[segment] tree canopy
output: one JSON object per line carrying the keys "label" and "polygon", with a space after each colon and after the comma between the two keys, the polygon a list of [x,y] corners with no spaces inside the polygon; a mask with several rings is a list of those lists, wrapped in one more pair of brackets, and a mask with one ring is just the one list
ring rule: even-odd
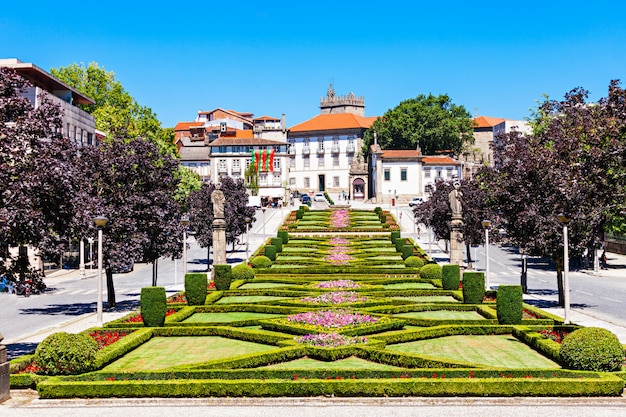
{"label": "tree canopy", "polygon": [[406,100],[394,108],[389,110],[374,122],[371,128],[365,133],[364,142],[366,149],[374,142],[374,131],[376,135],[376,140],[382,149],[416,149],[419,145],[424,155],[431,155],[441,152],[451,152],[459,154],[465,141],[473,142],[473,131],[470,113],[462,106],[453,103],[448,95],[442,95],[436,96],[429,94]]}

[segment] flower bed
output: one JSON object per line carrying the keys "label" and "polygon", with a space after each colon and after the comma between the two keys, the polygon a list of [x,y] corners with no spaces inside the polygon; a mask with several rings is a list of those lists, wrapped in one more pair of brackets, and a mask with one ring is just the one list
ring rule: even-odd
{"label": "flower bed", "polygon": [[364,296],[360,296],[358,293],[354,292],[337,291],[333,291],[313,297],[306,297],[301,299],[300,302],[311,304],[347,304],[366,301],[370,298]]}
{"label": "flower bed", "polygon": [[372,323],[376,323],[378,319],[372,316],[355,313],[349,310],[322,310],[319,311],[300,313],[288,316],[286,320],[292,323],[296,323],[317,326],[327,329],[332,328],[341,328],[345,327]]}
{"label": "flower bed", "polygon": [[365,344],[369,340],[365,337],[360,336],[352,337],[343,335],[336,333],[323,333],[319,334],[309,334],[293,338],[298,343],[321,347],[327,347],[325,348],[344,346],[358,344]]}

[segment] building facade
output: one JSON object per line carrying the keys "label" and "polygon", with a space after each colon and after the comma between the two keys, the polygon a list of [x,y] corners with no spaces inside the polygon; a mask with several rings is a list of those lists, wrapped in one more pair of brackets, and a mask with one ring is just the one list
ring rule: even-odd
{"label": "building facade", "polygon": [[51,75],[42,69],[31,63],[26,63],[14,58],[0,60],[0,67],[12,68],[20,75],[29,81],[34,86],[28,89],[24,94],[35,108],[39,106],[44,95],[54,104],[58,105],[63,111],[62,120],[63,126],[61,134],[79,146],[88,145],[96,145],[102,136],[101,132],[96,132],[94,116],[76,106],[80,104],[94,104],[94,101]]}
{"label": "building facade", "polygon": [[328,192],[334,200],[341,196],[357,199],[367,199],[367,175],[358,170],[351,172],[351,168],[358,168],[358,159],[363,143],[363,134],[372,124],[376,117],[363,117],[365,105],[364,99],[350,94],[346,96],[336,96],[331,83],[326,97],[320,100],[320,114],[304,122],[289,128],[287,140],[289,144],[289,188],[292,192],[297,191],[301,193]]}

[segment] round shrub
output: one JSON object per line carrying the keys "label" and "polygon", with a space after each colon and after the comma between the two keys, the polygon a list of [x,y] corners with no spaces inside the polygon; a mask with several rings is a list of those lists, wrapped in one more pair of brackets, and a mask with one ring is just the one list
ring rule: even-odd
{"label": "round shrub", "polygon": [[192,306],[195,305],[204,305],[206,300],[207,292],[207,273],[189,273],[185,275],[185,289],[187,301],[188,305]]}
{"label": "round shrub", "polygon": [[251,267],[244,263],[242,263],[233,267],[231,271],[233,281],[234,280],[252,280],[255,275],[254,271]]}
{"label": "round shrub", "polygon": [[71,334],[64,332],[59,332],[46,337],[38,346],[36,350],[34,359],[41,373],[48,375],[73,375],[93,371],[95,367],[96,354],[98,350],[98,344],[94,339],[85,334]]}
{"label": "round shrub", "polygon": [[268,268],[272,265],[272,261],[266,256],[261,255],[253,258],[252,258],[250,262],[253,268]]}
{"label": "round shrub", "polygon": [[154,286],[152,287],[145,287],[141,289],[140,300],[140,308],[143,324],[147,327],[159,327],[163,326],[165,320],[167,304],[165,288]]}
{"label": "round shrub", "polygon": [[460,266],[456,264],[447,264],[442,266],[442,288],[445,290],[458,290],[460,285]]}
{"label": "round shrub", "polygon": [[424,266],[425,262],[422,258],[414,255],[412,255],[405,259],[405,266],[408,267],[420,268]]}
{"label": "round shrub", "polygon": [[619,340],[615,335],[606,329],[590,327],[576,330],[565,337],[562,342],[559,357],[563,366],[567,368],[576,370],[599,371],[620,371],[625,355],[624,349]]}
{"label": "round shrub", "polygon": [[519,285],[500,285],[497,290],[496,301],[497,316],[499,324],[521,324],[523,313],[523,296],[522,287]]}
{"label": "round shrub", "polygon": [[463,302],[466,304],[480,304],[483,302],[485,291],[485,280],[483,272],[463,272]]}
{"label": "round shrub", "polygon": [[216,290],[221,291],[229,290],[232,279],[232,270],[231,265],[225,264],[218,264],[214,266],[214,273],[213,278],[215,285]]}
{"label": "round shrub", "polygon": [[271,261],[275,261],[276,260],[276,256],[277,250],[276,246],[272,245],[265,245],[264,250],[264,255],[270,259]]}
{"label": "round shrub", "polygon": [[442,268],[439,264],[433,263],[429,263],[420,268],[420,277],[426,279],[442,279]]}

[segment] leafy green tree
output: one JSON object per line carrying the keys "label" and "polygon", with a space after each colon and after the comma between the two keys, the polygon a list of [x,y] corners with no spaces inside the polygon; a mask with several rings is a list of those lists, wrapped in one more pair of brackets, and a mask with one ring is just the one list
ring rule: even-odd
{"label": "leafy green tree", "polygon": [[247,187],[250,191],[252,196],[257,196],[259,188],[258,181],[258,172],[255,168],[254,162],[252,163],[245,169],[245,182]]}
{"label": "leafy green tree", "polygon": [[366,151],[374,141],[374,132],[376,133],[377,141],[382,149],[416,149],[419,145],[424,155],[431,155],[440,152],[452,152],[458,154],[461,150],[464,142],[473,142],[473,132],[471,116],[467,110],[462,106],[452,103],[448,95],[435,96],[430,93],[428,96],[420,95],[416,98],[403,101],[396,107],[387,111],[384,115],[376,120],[364,136],[364,146]]}

